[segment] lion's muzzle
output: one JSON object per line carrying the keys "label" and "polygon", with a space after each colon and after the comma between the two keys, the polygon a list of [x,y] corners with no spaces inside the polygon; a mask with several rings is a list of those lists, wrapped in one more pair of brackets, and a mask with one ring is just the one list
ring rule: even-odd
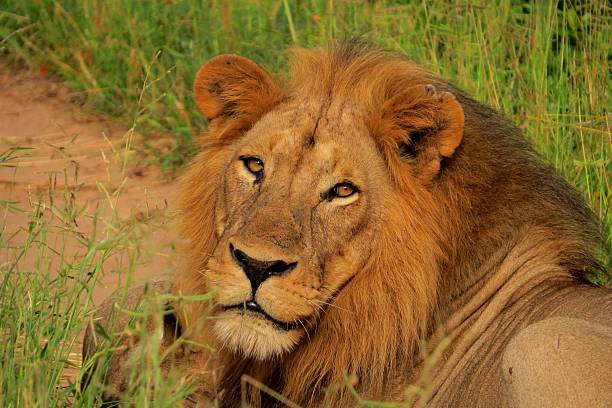
{"label": "lion's muzzle", "polygon": [[254,301],[250,301],[232,306],[227,306],[223,308],[224,311],[233,310],[237,310],[242,311],[245,313],[249,312],[261,315],[262,316],[274,324],[278,328],[287,331],[293,330],[302,327],[299,322],[293,322],[289,323],[280,321],[272,317],[267,313]]}

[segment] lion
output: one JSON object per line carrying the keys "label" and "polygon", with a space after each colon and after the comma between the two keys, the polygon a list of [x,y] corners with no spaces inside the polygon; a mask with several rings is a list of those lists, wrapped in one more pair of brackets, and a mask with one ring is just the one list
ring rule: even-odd
{"label": "lion", "polygon": [[237,55],[219,55],[203,65],[195,78],[195,100],[210,125],[199,152],[183,178],[182,224],[186,265],[173,282],[171,293],[182,296],[213,293],[212,301],[183,302],[174,313],[182,338],[216,347],[217,352],[197,351],[189,364],[214,366],[215,380],[203,380],[200,395],[223,408],[244,404],[260,407],[284,406],[277,398],[250,384],[263,384],[299,406],[352,407],[366,400],[394,401],[416,406],[447,407],[612,406],[612,391],[608,377],[612,369],[612,291],[587,283],[590,272],[608,273],[596,255],[606,248],[599,223],[579,193],[545,164],[508,120],[439,77],[395,53],[348,41],[326,49],[293,49],[287,84],[280,84],[255,62]]}

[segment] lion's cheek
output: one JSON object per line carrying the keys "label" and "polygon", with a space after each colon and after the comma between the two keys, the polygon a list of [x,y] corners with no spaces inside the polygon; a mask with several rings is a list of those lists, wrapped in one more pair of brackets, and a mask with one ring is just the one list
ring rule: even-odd
{"label": "lion's cheek", "polygon": [[251,295],[251,286],[247,279],[240,276],[235,276],[229,273],[225,274],[208,273],[209,288],[215,293],[215,299],[217,303],[226,306],[234,305],[248,301]]}
{"label": "lion's cheek", "polygon": [[370,259],[363,254],[371,255],[371,248],[367,241],[370,237],[365,235],[354,238],[343,250],[330,257],[325,267],[325,271],[323,278],[322,286],[326,289],[326,296],[333,296],[359,272]]}
{"label": "lion's cheek", "polygon": [[262,285],[257,292],[256,297],[256,301],[267,313],[275,319],[284,322],[290,323],[299,320],[307,319],[313,315],[317,309],[316,305],[320,303],[316,299],[319,294],[316,290],[305,287],[294,287],[283,285],[284,281],[275,282],[271,281]]}

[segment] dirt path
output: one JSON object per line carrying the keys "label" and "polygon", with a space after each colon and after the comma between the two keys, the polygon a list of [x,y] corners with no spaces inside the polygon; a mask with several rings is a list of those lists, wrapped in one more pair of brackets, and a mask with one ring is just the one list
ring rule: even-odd
{"label": "dirt path", "polygon": [[[154,166],[139,164],[138,155],[129,151],[124,172],[125,148],[128,130],[107,119],[84,113],[68,101],[69,93],[65,88],[34,73],[11,74],[0,64],[0,152],[12,147],[31,147],[30,156],[19,159],[16,168],[0,168],[0,198],[27,203],[31,198],[45,202],[62,200],[65,187],[75,195],[74,207],[84,207],[86,211],[77,218],[84,219],[82,233],[89,236],[91,224],[86,217],[96,209],[107,215],[112,206],[120,219],[143,219],[143,213],[154,213],[165,224],[146,240],[144,251],[156,255],[136,268],[136,280],[145,280],[171,271],[173,264],[169,251],[163,249],[175,244],[177,239],[172,213],[175,206],[176,182],[165,176]],[[107,273],[94,293],[94,301],[97,303],[117,287],[117,276]],[[7,227],[16,231],[26,225],[27,215],[9,215]],[[75,242],[66,252],[71,253],[81,251],[81,245]],[[134,135],[131,142],[132,146],[138,145],[140,136]],[[50,195],[50,182],[54,184],[54,193]],[[121,188],[118,198],[112,197]]]}
{"label": "dirt path", "polygon": [[[0,62],[0,153],[14,147],[29,147],[28,156],[17,159],[15,168],[0,167],[0,200],[12,200],[27,213],[18,214],[2,211],[4,228],[3,235],[18,245],[27,237],[28,218],[32,205],[42,204],[45,210],[52,212],[52,206],[69,209],[69,220],[58,218],[48,230],[47,242],[50,247],[61,247],[67,259],[78,259],[84,255],[86,248],[78,236],[92,237],[93,229],[92,213],[99,213],[98,230],[104,230],[104,225],[112,219],[114,223],[129,222],[140,241],[133,244],[139,248],[125,248],[105,261],[101,278],[93,293],[93,300],[96,305],[125,282],[128,253],[140,253],[132,278],[132,282],[142,282],[173,271],[176,266],[174,246],[177,241],[175,217],[176,182],[163,175],[156,167],[143,165],[137,153],[126,151],[126,142],[130,140],[135,147],[141,138],[109,120],[83,113],[77,106],[69,102],[69,91],[35,72],[13,74]],[[20,268],[36,270],[36,251],[30,251],[20,263]],[[58,256],[44,269],[57,274]],[[67,222],[77,233],[65,234]],[[105,234],[96,232],[96,238]]]}

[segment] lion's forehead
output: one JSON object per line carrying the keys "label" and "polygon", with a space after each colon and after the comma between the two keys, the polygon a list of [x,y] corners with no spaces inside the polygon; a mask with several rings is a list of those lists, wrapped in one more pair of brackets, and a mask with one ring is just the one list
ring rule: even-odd
{"label": "lion's forehead", "polygon": [[305,155],[309,152],[316,152],[315,157],[324,161],[329,159],[340,150],[346,149],[357,150],[361,148],[370,149],[376,147],[366,125],[365,114],[357,106],[340,102],[312,101],[303,102],[298,100],[290,103],[280,105],[263,116],[252,128],[249,139],[268,151]]}

